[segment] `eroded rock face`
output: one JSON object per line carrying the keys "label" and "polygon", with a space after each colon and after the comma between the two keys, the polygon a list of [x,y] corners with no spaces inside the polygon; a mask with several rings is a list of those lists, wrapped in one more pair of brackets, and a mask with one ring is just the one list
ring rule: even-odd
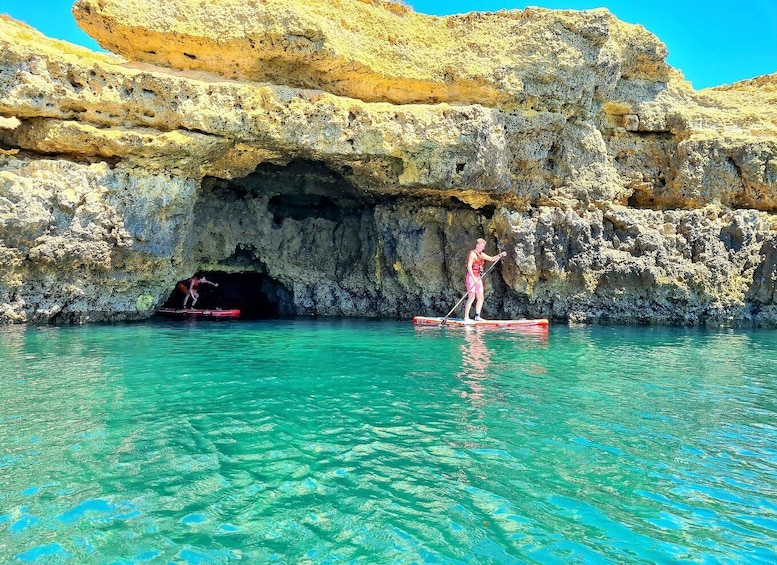
{"label": "eroded rock face", "polygon": [[763,253],[774,255],[776,221],[768,214],[752,210],[729,210],[711,206],[696,210],[644,210],[615,205],[582,209],[540,206],[521,212],[498,208],[485,214],[457,206],[425,206],[408,199],[389,197],[367,199],[336,175],[313,163],[294,163],[285,168],[265,167],[238,181],[206,180],[195,214],[203,229],[192,251],[198,261],[213,261],[212,269],[259,267],[262,273],[283,273],[275,277],[295,298],[296,314],[361,316],[367,311],[382,317],[406,318],[419,311],[444,311],[451,302],[450,289],[459,286],[468,240],[479,230],[494,232],[511,259],[501,269],[501,279],[490,281],[496,295],[488,302],[489,311],[592,322],[696,324],[729,325],[747,320],[766,325],[776,312],[763,290],[774,293],[774,258],[763,261]]}
{"label": "eroded rock face", "polygon": [[774,209],[777,180],[777,126],[774,76],[697,93],[665,62],[665,47],[641,27],[620,23],[606,11],[558,12],[538,9],[434,18],[390,2],[342,0],[305,5],[295,2],[172,2],[79,0],[73,10],[80,24],[105,47],[122,56],[96,53],[45,37],[17,22],[0,17],[0,266],[0,320],[7,322],[76,322],[147,317],[166,299],[174,283],[198,270],[251,274],[259,292],[278,314],[407,317],[420,313],[444,315],[462,294],[465,255],[480,235],[508,251],[508,259],[489,278],[489,316],[547,316],[556,320],[729,325],[777,325]]}
{"label": "eroded rock face", "polygon": [[175,278],[185,234],[180,228],[188,226],[195,189],[195,181],[164,175],[135,175],[110,168],[106,163],[80,164],[66,160],[20,159],[13,156],[0,156],[0,319],[6,322],[73,322],[144,318],[151,314],[161,295],[169,292],[168,280]]}
{"label": "eroded rock face", "polygon": [[119,0],[78,0],[73,11],[80,25],[106,49],[131,59],[178,69],[209,71],[228,78],[316,89],[371,102],[383,101],[400,104],[444,102],[539,110],[586,112],[594,100],[605,101],[620,81],[666,82],[670,74],[664,45],[642,28],[620,22],[604,9],[574,13],[533,8],[521,11],[480,12],[444,17],[425,16],[397,3],[382,0],[315,2],[271,0],[239,3],[173,1],[161,6],[154,2],[123,2]]}

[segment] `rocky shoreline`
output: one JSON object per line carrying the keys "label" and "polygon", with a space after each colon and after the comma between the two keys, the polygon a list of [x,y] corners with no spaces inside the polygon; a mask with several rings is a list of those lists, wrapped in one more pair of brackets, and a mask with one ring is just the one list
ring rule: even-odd
{"label": "rocky shoreline", "polygon": [[112,53],[97,53],[46,37],[23,24],[0,16],[0,323],[79,323],[148,318],[169,297],[175,282],[200,270],[223,274],[275,316],[364,316],[408,319],[416,314],[443,315],[462,293],[465,255],[478,236],[509,254],[489,278],[488,313],[494,317],[544,317],[560,322],[777,327],[777,76],[697,92],[665,63],[666,48],[642,27],[621,23],[606,11],[572,12],[534,9],[435,18],[386,1],[327,1],[311,10],[302,2],[220,3],[216,7],[180,0],[151,20],[152,3],[79,0],[73,8],[80,25]]}

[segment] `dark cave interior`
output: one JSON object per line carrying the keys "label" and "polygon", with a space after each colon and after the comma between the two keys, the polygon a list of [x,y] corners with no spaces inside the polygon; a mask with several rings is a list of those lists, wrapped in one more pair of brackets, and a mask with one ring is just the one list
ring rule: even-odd
{"label": "dark cave interior", "polygon": [[[199,298],[196,305],[197,309],[239,309],[241,313],[240,318],[251,320],[289,318],[295,315],[291,293],[281,284],[266,275],[254,272],[236,272],[204,271],[200,273],[209,281],[218,283],[218,287],[202,283],[198,287]],[[177,284],[162,307],[166,308],[181,309],[185,293],[179,290]]]}
{"label": "dark cave interior", "polygon": [[[272,215],[274,227],[280,227],[286,219],[298,222],[319,218],[338,224],[351,221],[364,209],[373,209],[376,199],[358,190],[339,173],[331,170],[321,163],[309,161],[294,161],[285,166],[263,163],[248,176],[227,181],[210,177],[203,180],[202,200],[197,205],[198,222],[205,222],[218,207],[213,202],[235,203],[267,196],[267,209]],[[218,283],[218,288],[202,283],[198,289],[200,297],[196,305],[197,309],[240,309],[242,319],[269,319],[293,317],[296,313],[291,291],[263,272],[265,267],[255,257],[250,243],[240,243],[233,256],[221,261],[226,269],[200,272],[208,279]],[[178,290],[176,282],[162,308],[180,309],[186,294]]]}

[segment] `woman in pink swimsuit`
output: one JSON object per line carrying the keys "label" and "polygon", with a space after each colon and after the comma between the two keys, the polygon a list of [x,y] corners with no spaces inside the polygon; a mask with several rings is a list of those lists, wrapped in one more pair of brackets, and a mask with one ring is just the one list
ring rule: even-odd
{"label": "woman in pink swimsuit", "polygon": [[506,252],[502,252],[496,256],[491,256],[484,253],[486,242],[483,238],[477,239],[475,248],[469,252],[467,263],[466,288],[469,295],[465,308],[464,322],[472,322],[469,316],[472,304],[476,300],[474,321],[482,321],[481,314],[484,298],[484,287],[482,279],[483,272],[483,268],[485,261],[495,261],[500,258],[506,256]]}

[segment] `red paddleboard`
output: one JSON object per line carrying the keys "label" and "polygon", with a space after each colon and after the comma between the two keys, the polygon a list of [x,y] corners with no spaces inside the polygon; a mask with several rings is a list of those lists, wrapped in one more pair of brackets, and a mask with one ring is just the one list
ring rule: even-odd
{"label": "red paddleboard", "polygon": [[524,328],[528,327],[539,328],[547,328],[550,322],[546,319],[526,319],[504,320],[486,320],[467,322],[460,318],[448,318],[443,325],[444,317],[435,317],[415,316],[413,320],[414,325],[431,326],[469,327],[502,328]]}
{"label": "red paddleboard", "polygon": [[162,308],[157,311],[157,313],[169,316],[186,317],[191,316],[195,317],[216,318],[240,318],[240,309],[228,309],[224,310],[218,309],[184,309]]}

